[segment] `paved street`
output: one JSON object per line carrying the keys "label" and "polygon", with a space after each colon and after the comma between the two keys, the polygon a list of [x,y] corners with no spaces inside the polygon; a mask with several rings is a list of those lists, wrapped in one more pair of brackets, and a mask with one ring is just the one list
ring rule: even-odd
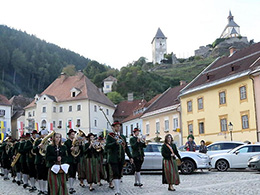
{"label": "paved street", "polygon": [[[225,173],[213,171],[209,172],[207,171],[201,172],[199,171],[194,174],[190,175],[181,175],[181,184],[176,187],[177,192],[169,192],[167,189],[167,185],[161,185],[161,175],[157,174],[146,174],[142,176],[144,186],[143,188],[133,187],[134,176],[124,176],[122,185],[121,186],[121,191],[123,195],[142,194],[157,195],[180,194],[206,194],[230,194],[238,195],[245,194],[260,194],[260,172],[252,172],[236,170],[235,171],[223,172]],[[10,181],[4,181],[1,177],[0,182],[0,194],[17,195],[17,194],[22,195],[30,194],[29,191],[17,186],[17,184],[14,184]],[[109,189],[107,184],[103,182],[105,184],[101,187],[95,187],[96,190],[94,192],[90,192],[87,188],[84,189],[78,186],[78,181],[76,187],[77,192],[76,195],[94,194],[101,195],[106,194],[110,195],[114,194],[113,190]],[[33,194],[38,194],[36,193],[30,193]]]}

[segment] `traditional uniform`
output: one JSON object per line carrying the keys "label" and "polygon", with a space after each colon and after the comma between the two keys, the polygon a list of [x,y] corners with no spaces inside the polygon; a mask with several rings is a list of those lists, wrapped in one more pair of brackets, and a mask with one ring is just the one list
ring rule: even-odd
{"label": "traditional uniform", "polygon": [[8,140],[7,140],[3,143],[1,147],[2,149],[2,157],[1,155],[2,164],[4,171],[4,180],[9,180],[9,179],[8,175],[11,168],[11,152],[12,148],[11,150],[11,142],[7,141],[9,140],[9,138],[7,138]]}
{"label": "traditional uniform", "polygon": [[[179,177],[178,168],[175,155],[181,160],[181,158],[179,154],[176,146],[174,143],[168,144],[169,143],[164,143],[161,150],[161,153],[163,157],[163,175],[162,173],[163,179],[163,184],[170,184],[179,185],[180,181]],[[174,154],[174,156],[170,155],[173,154]]]}
{"label": "traditional uniform", "polygon": [[63,164],[67,162],[67,147],[64,145],[62,145],[58,147],[53,145],[49,145],[47,148],[46,155],[46,159],[47,163],[46,165],[48,168],[48,181],[50,193],[50,195],[68,195],[68,192],[66,182],[66,175],[64,172],[62,173],[55,174],[55,173],[51,171],[51,167],[55,164],[57,163],[57,157],[60,156],[61,156],[61,164]]}
{"label": "traditional uniform", "polygon": [[[144,159],[144,149],[142,149],[146,147],[146,145],[145,143],[140,141],[138,143],[138,137],[134,136],[133,135],[130,139],[130,143],[132,150],[132,156],[134,160],[135,170],[135,182],[134,186],[141,186],[144,184],[141,184],[141,175],[140,173],[141,169]],[[135,127],[134,132],[139,131],[139,129]]]}
{"label": "traditional uniform", "polygon": [[[17,181],[16,181],[18,185],[20,185],[22,181],[21,168],[21,164],[18,160],[13,168],[16,173],[17,177]],[[18,140],[14,145],[12,151],[13,155],[13,159],[11,160],[14,160],[14,158],[18,153],[18,148],[20,143]]]}

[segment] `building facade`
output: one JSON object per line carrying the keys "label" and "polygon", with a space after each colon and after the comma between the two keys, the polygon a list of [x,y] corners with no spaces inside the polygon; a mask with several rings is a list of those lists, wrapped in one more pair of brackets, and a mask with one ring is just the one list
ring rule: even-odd
{"label": "building facade", "polygon": [[114,83],[117,83],[117,79],[115,77],[111,76],[108,77],[103,80],[103,93],[106,94],[110,92],[112,92],[112,88]]}
{"label": "building facade", "polygon": [[4,95],[0,95],[0,126],[1,140],[3,140],[7,135],[11,135],[11,116],[12,106],[8,100]]}
{"label": "building facade", "polygon": [[36,95],[33,102],[25,108],[25,116],[26,120],[25,127],[29,130],[46,128],[44,129],[53,130],[59,132],[66,137],[66,134],[70,128],[77,130],[79,129],[87,133],[91,132],[95,134],[99,133],[105,130],[111,130],[111,128],[100,109],[101,108],[108,118],[111,121],[115,109],[113,103],[85,76],[80,71],[74,76],[70,76],[62,75],[58,78],[44,91],[40,95]]}
{"label": "building facade", "polygon": [[230,50],[230,55],[226,57],[218,58],[198,75],[195,79],[188,84],[180,93],[181,105],[183,137],[183,141],[186,141],[189,132],[193,133],[197,142],[203,140],[211,142],[220,141],[230,141],[230,140],[255,142],[259,141],[259,137],[257,136],[256,113],[254,90],[255,85],[254,84],[251,73],[259,64],[260,50],[260,42],[240,51],[235,51],[233,47]]}
{"label": "building facade", "polygon": [[157,64],[155,63],[161,64],[161,62],[164,58],[164,55],[167,54],[167,36],[166,38],[159,27],[157,31],[157,32],[151,43],[152,45],[152,60],[153,64]]}

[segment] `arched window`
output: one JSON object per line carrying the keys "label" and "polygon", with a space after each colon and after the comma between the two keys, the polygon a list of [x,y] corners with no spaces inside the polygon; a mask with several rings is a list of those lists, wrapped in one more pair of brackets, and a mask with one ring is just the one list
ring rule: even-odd
{"label": "arched window", "polygon": [[46,124],[47,124],[46,120],[42,120],[41,128],[44,129],[46,128]]}

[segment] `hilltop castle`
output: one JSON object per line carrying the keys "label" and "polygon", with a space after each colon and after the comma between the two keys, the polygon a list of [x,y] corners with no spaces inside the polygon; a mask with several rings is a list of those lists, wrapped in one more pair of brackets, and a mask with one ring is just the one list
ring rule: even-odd
{"label": "hilltop castle", "polygon": [[167,43],[166,41],[167,39],[159,27],[157,31],[157,32],[151,43],[152,45],[152,60],[153,64],[157,64],[155,63],[161,64],[161,62],[164,58],[164,54],[168,53],[167,52]]}

